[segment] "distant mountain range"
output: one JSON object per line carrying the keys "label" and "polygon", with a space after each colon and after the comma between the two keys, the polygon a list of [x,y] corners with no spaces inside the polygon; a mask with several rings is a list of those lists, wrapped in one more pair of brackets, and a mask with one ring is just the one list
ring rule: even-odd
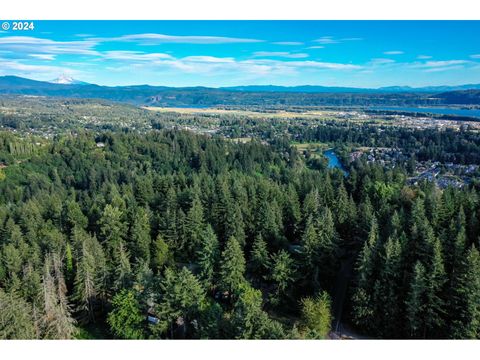
{"label": "distant mountain range", "polygon": [[366,88],[344,87],[308,85],[296,86],[257,85],[223,87],[220,89],[238,91],[267,92],[290,92],[313,93],[346,93],[386,93],[409,92],[433,93],[449,91],[468,90],[480,90],[480,84],[467,84],[469,85],[445,86],[432,86],[418,87],[416,88],[408,86],[391,86],[376,88]]}
{"label": "distant mountain range", "polygon": [[313,93],[346,93],[344,92],[353,93],[359,93],[372,92],[377,93],[381,92],[385,93],[400,92],[409,92],[413,93],[418,92],[425,93],[429,93],[464,90],[480,89],[480,84],[466,84],[468,85],[448,86],[439,86],[417,87],[417,88],[406,86],[395,86],[375,88],[336,87],[317,86],[313,85],[295,86],[254,85],[229,87],[222,87],[221,89],[236,91],[265,92],[290,92]]}
{"label": "distant mountain range", "polygon": [[387,105],[392,106],[415,105],[447,105],[451,104],[474,105],[480,105],[480,84],[418,88],[402,87],[387,87],[376,89],[368,89],[344,87],[304,86],[287,87],[277,86],[245,86],[218,88],[196,87],[177,88],[173,87],[143,85],[110,87],[86,83],[66,76],[62,76],[50,82],[38,81],[15,76],[0,76],[0,94],[68,97],[87,98],[98,98],[141,105],[158,106],[213,106],[229,105],[262,106],[370,106]]}

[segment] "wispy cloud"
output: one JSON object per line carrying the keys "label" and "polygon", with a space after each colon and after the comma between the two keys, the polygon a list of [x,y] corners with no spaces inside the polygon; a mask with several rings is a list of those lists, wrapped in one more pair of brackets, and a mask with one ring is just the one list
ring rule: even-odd
{"label": "wispy cloud", "polygon": [[480,59],[480,54],[474,54],[470,55],[470,58],[476,59]]}
{"label": "wispy cloud", "polygon": [[280,42],[273,42],[272,44],[278,45],[293,46],[303,45],[304,44],[303,42],[289,41],[282,41]]}
{"label": "wispy cloud", "polygon": [[464,67],[460,65],[455,65],[457,66],[452,66],[438,67],[430,68],[423,70],[426,72],[441,72],[454,70],[463,69]]}
{"label": "wispy cloud", "polygon": [[430,61],[421,62],[417,62],[410,64],[410,67],[415,68],[421,69],[425,72],[441,72],[462,69],[476,64],[476,62],[467,60],[457,59],[452,60]]}
{"label": "wispy cloud", "polygon": [[71,75],[80,75],[80,72],[64,67],[60,66],[46,65],[40,65],[24,64],[18,61],[12,61],[4,59],[0,59],[0,75],[9,75],[13,73],[17,75],[37,78],[40,77],[44,79],[52,79],[59,74],[63,73]]}
{"label": "wispy cloud", "polygon": [[29,54],[33,53],[62,54],[91,55],[98,55],[99,53],[93,49],[99,43],[92,40],[68,41],[57,41],[48,39],[26,36],[8,36],[6,37],[0,37],[0,45],[3,49],[16,52]]}
{"label": "wispy cloud", "polygon": [[326,47],[319,45],[314,45],[316,46],[310,46],[306,48],[308,49],[322,49]]}
{"label": "wispy cloud", "polygon": [[152,33],[145,33],[143,34],[136,34],[124,35],[119,37],[105,38],[92,38],[96,41],[107,42],[120,42],[124,41],[141,42],[147,42],[152,44],[171,43],[200,44],[220,44],[243,43],[252,43],[263,42],[264,40],[244,38],[209,36],[187,36],[171,35]]}
{"label": "wispy cloud", "polygon": [[305,58],[309,56],[308,54],[304,53],[300,53],[280,52],[260,51],[253,54],[254,57],[273,57],[294,58]]}
{"label": "wispy cloud", "polygon": [[351,41],[358,41],[363,40],[363,38],[357,37],[337,38],[336,38],[332,36],[323,36],[323,37],[313,40],[313,42],[314,42],[327,45],[328,44],[334,44]]}
{"label": "wispy cloud", "polygon": [[331,36],[325,36],[312,41],[322,44],[332,44],[339,43],[340,41],[335,39]]}
{"label": "wispy cloud", "polygon": [[433,56],[425,55],[419,55],[418,54],[417,59],[421,60],[425,60],[433,58],[431,57]]}
{"label": "wispy cloud", "polygon": [[[360,65],[338,63],[300,60],[288,61],[273,59],[256,59],[240,60],[230,57],[198,56],[189,56],[181,58],[172,58],[158,59],[151,61],[144,61],[135,63],[136,68],[141,67],[148,71],[160,72],[164,71],[179,70],[184,73],[207,74],[215,75],[224,74],[249,74],[266,75],[295,74],[305,70],[310,71],[332,70],[341,71],[347,71],[361,69]],[[117,59],[121,62],[116,66],[109,67],[113,72],[117,68],[128,70],[125,66],[129,64],[128,59]],[[137,59],[139,54],[132,54]]]}
{"label": "wispy cloud", "polygon": [[372,66],[380,65],[391,64],[395,63],[395,61],[391,59],[383,58],[374,58],[370,60],[369,65],[374,65]]}
{"label": "wispy cloud", "polygon": [[48,60],[50,61],[55,60],[55,55],[51,54],[30,54],[29,56],[37,59],[44,60]]}
{"label": "wispy cloud", "polygon": [[394,50],[390,51],[386,51],[382,54],[389,55],[400,55],[404,54],[404,52],[399,50]]}
{"label": "wispy cloud", "polygon": [[429,68],[442,67],[456,65],[464,65],[470,63],[470,61],[466,60],[446,60],[442,61],[426,61],[425,63],[419,64],[418,63],[418,67],[424,67]]}
{"label": "wispy cloud", "polygon": [[136,51],[107,51],[101,54],[105,59],[116,60],[140,61],[164,60],[165,59],[174,59],[171,55],[163,53],[144,53]]}

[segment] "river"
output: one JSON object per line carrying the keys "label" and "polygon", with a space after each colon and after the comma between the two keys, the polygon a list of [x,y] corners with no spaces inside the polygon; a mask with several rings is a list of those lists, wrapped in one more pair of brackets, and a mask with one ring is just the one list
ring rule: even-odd
{"label": "river", "polygon": [[445,115],[452,115],[480,118],[480,109],[472,109],[452,108],[430,107],[390,107],[386,106],[382,107],[377,107],[376,106],[367,108],[370,110],[391,111],[406,112],[427,113]]}
{"label": "river", "polygon": [[324,150],[323,154],[328,160],[328,168],[337,168],[341,170],[344,174],[346,176],[348,176],[348,173],[344,167],[340,160],[337,156],[334,151],[334,149],[329,149],[325,151]]}

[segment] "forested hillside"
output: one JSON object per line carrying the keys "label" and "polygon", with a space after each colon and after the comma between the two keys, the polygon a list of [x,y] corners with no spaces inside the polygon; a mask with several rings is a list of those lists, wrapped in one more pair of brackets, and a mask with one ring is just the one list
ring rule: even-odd
{"label": "forested hillside", "polygon": [[[300,88],[298,92],[292,92],[287,88],[278,87],[275,92],[268,87],[238,88],[240,89],[197,87],[186,87],[182,88],[146,85],[109,87],[90,84],[83,85],[69,84],[56,84],[12,76],[0,76],[0,94],[9,95],[50,96],[80,98],[96,98],[141,105],[166,106],[218,106],[222,105],[255,106],[375,106],[388,105],[393,106],[446,105],[465,104],[478,105],[480,101],[478,90],[468,90],[448,91],[432,88],[417,92],[413,89],[399,91],[398,87],[378,89],[368,89],[316,87],[315,91],[308,87]],[[479,85],[471,85],[472,89],[476,89]]]}
{"label": "forested hillside", "polygon": [[[364,336],[387,338],[480,338],[480,199],[474,186],[441,190],[429,182],[407,187],[405,167],[387,168],[358,159],[351,164],[347,178],[338,170],[328,170],[322,161],[311,167],[288,142],[277,140],[268,145],[255,140],[244,144],[182,131],[162,130],[145,133],[123,132],[76,132],[41,141],[4,132],[0,132],[0,271],[0,338],[89,338],[162,339],[166,338],[319,339],[327,337],[335,317],[334,308],[340,304],[344,309],[341,320]],[[338,275],[349,261],[353,261],[346,301],[338,304]]]}

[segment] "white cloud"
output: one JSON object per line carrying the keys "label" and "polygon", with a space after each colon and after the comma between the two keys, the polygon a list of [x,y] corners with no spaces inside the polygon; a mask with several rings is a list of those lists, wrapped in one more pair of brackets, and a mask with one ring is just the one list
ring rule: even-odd
{"label": "white cloud", "polygon": [[0,59],[0,74],[5,75],[10,75],[13,73],[20,76],[24,76],[36,78],[42,78],[45,80],[52,79],[59,74],[64,73],[70,75],[77,75],[81,74],[78,71],[59,66],[39,65],[24,64],[20,62],[16,61],[11,61],[3,59]]}
{"label": "white cloud", "polygon": [[474,54],[470,55],[470,58],[476,59],[480,59],[480,54]]}
{"label": "white cloud", "polygon": [[319,45],[314,45],[316,46],[310,46],[306,48],[308,49],[322,49],[326,47]]}
{"label": "white cloud", "polygon": [[304,53],[300,53],[280,52],[260,51],[253,54],[254,57],[273,57],[294,58],[305,58],[309,56],[308,54]]}
{"label": "white cloud", "polygon": [[289,63],[295,65],[293,66],[308,68],[324,69],[341,70],[351,70],[360,69],[363,67],[359,65],[358,65],[338,63],[324,62],[312,61],[304,61],[300,62],[298,61],[294,61],[296,62],[291,62]]}
{"label": "white cloud", "polygon": [[422,69],[425,72],[440,72],[454,70],[462,69],[476,64],[475,62],[467,60],[453,59],[455,60],[428,61],[422,62],[416,62],[408,65],[412,68]]}
{"label": "white cloud", "polygon": [[312,41],[322,44],[334,44],[339,42],[339,40],[337,40],[330,36],[325,36],[318,39]]}
{"label": "white cloud", "polygon": [[374,58],[370,60],[369,64],[372,65],[382,65],[395,63],[395,61],[391,59],[381,58]]}
{"label": "white cloud", "polygon": [[205,44],[220,44],[243,43],[250,43],[263,42],[263,40],[242,38],[211,36],[185,36],[169,35],[153,33],[145,33],[143,34],[133,34],[112,38],[97,38],[92,40],[104,42],[120,42],[124,41],[141,42],[147,42],[152,44],[169,43]]}
{"label": "white cloud", "polygon": [[322,37],[312,41],[314,42],[322,44],[333,44],[345,42],[350,41],[359,41],[364,39],[362,38],[356,37],[340,38],[340,39],[330,36],[324,36]]}
{"label": "white cloud", "polygon": [[[186,56],[188,57],[178,58],[159,59],[152,61],[138,62],[131,64],[129,59],[119,59],[119,65],[110,67],[110,71],[120,71],[119,69],[129,70],[125,66],[134,66],[138,68],[142,68],[146,71],[150,71],[158,73],[163,71],[168,72],[173,70],[178,70],[184,73],[190,73],[208,75],[229,75],[234,74],[255,75],[274,75],[297,74],[303,70],[313,71],[330,70],[347,71],[360,69],[361,66],[350,64],[298,60],[292,61],[286,61],[271,59],[259,59],[237,60],[231,57],[197,56]],[[122,60],[126,63],[122,65]]]}
{"label": "white cloud", "polygon": [[419,64],[418,67],[432,68],[449,66],[456,65],[463,65],[468,64],[471,62],[467,60],[447,60],[445,61],[427,61],[423,64]]}
{"label": "white cloud", "polygon": [[426,72],[438,72],[449,71],[454,70],[463,69],[464,67],[460,65],[455,65],[457,66],[452,66],[438,67],[430,68],[423,70]]}
{"label": "white cloud", "polygon": [[52,61],[50,60],[55,60],[55,55],[51,54],[31,54],[28,56],[38,59],[43,60],[47,60]]}
{"label": "white cloud", "polygon": [[279,42],[274,42],[271,44],[279,45],[294,46],[298,45],[302,45],[304,44],[303,42],[289,41],[283,41]]}
{"label": "white cloud", "polygon": [[417,59],[421,60],[425,60],[433,58],[431,57],[433,56],[425,55],[419,55],[418,54]]}
{"label": "white cloud", "polygon": [[29,54],[34,53],[38,54],[42,53],[53,54],[65,54],[88,55],[98,55],[99,53],[93,49],[98,43],[92,40],[70,41],[64,42],[41,38],[26,36],[9,36],[0,38],[0,45],[3,49],[19,53],[24,53]]}
{"label": "white cloud", "polygon": [[402,51],[397,50],[393,50],[391,51],[386,51],[382,54],[389,55],[400,55],[405,53]]}
{"label": "white cloud", "polygon": [[174,59],[171,55],[163,53],[146,53],[135,51],[107,51],[101,54],[107,59],[114,60],[119,60],[142,61],[150,61],[162,59]]}

